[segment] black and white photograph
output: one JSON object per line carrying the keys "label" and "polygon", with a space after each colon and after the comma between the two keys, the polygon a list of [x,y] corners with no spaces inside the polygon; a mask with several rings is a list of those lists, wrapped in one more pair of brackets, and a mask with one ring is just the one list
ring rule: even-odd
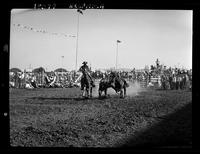
{"label": "black and white photograph", "polygon": [[192,85],[193,23],[193,10],[151,9],[106,9],[102,7],[95,9],[69,8],[65,9],[27,8],[13,8],[10,13],[9,71],[9,141],[11,147],[49,147],[80,148],[122,148],[183,147],[192,148]]}

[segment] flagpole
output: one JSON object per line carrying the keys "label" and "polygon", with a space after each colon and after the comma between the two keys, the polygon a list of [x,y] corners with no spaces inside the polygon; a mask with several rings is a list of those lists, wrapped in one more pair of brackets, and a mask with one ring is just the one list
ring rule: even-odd
{"label": "flagpole", "polygon": [[118,58],[118,40],[117,42],[116,55],[116,70],[117,72],[117,68]]}
{"label": "flagpole", "polygon": [[[61,56],[62,59],[61,64],[62,62],[61,66],[61,69],[65,68],[63,66],[63,62],[64,56]],[[61,72],[63,75],[63,70]]]}
{"label": "flagpole", "polygon": [[76,58],[75,71],[77,71],[77,62],[78,48],[78,41],[79,27],[79,12],[77,10],[78,15],[77,20],[77,33],[76,46]]}

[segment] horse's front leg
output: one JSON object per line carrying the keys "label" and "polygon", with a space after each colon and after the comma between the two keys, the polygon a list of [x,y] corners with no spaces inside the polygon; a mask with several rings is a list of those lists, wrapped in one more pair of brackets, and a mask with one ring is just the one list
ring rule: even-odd
{"label": "horse's front leg", "polygon": [[92,87],[90,87],[90,98],[92,98]]}
{"label": "horse's front leg", "polygon": [[123,95],[123,90],[121,88],[120,93],[120,98],[121,98],[125,97]]}
{"label": "horse's front leg", "polygon": [[100,90],[98,90],[99,98],[101,97],[102,91]]}
{"label": "horse's front leg", "polygon": [[126,87],[124,87],[124,98],[126,95]]}
{"label": "horse's front leg", "polygon": [[89,96],[89,90],[90,89],[86,88],[86,98],[90,97]]}
{"label": "horse's front leg", "polygon": [[107,96],[107,87],[104,91],[105,95],[106,98]]}
{"label": "horse's front leg", "polygon": [[83,88],[82,93],[82,97],[86,96],[85,95],[85,90]]}

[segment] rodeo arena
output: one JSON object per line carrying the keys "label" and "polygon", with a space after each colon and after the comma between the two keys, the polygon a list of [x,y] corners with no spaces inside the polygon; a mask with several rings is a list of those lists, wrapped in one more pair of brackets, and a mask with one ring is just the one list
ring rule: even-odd
{"label": "rodeo arena", "polygon": [[[9,87],[10,95],[10,145],[13,147],[101,147],[105,148],[110,147],[139,147],[152,148],[150,147],[168,148],[172,147],[185,148],[192,148],[192,69],[188,70],[183,68],[173,67],[161,65],[159,59],[155,59],[155,63],[149,66],[145,65],[144,69],[135,69],[134,65],[132,70],[109,69],[105,70],[100,69],[92,71],[90,66],[88,71],[82,68],[77,71],[68,71],[63,68],[59,68],[53,71],[48,71],[41,67],[33,69],[20,70],[19,68],[14,68],[10,69]],[[82,63],[87,65],[87,62]]]}

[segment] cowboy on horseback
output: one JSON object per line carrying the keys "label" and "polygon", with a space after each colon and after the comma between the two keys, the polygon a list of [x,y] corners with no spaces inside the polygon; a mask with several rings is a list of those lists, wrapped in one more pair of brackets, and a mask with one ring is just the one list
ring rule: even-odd
{"label": "cowboy on horseback", "polygon": [[88,75],[91,81],[92,86],[95,87],[94,82],[90,74],[90,70],[88,66],[86,61],[85,61],[81,64],[84,64],[80,67],[79,71],[84,72]]}

